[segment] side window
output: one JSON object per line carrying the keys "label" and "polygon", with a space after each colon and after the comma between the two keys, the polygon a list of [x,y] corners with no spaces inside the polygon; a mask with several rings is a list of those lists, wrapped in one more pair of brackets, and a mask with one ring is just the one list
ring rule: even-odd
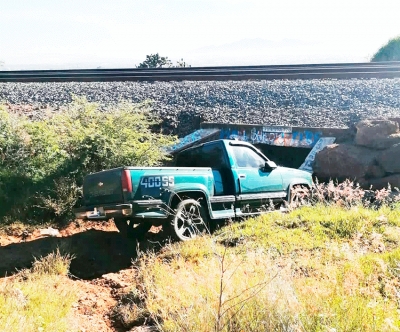
{"label": "side window", "polygon": [[204,146],[196,148],[181,152],[177,157],[176,166],[181,167],[209,167],[215,169],[220,169],[229,166],[228,163],[223,146],[219,143],[215,143],[213,144],[207,144]]}
{"label": "side window", "polygon": [[238,167],[255,168],[259,168],[264,166],[265,164],[265,160],[254,151],[251,149],[245,146],[233,146],[232,148],[234,159],[235,157],[236,164]]}
{"label": "side window", "polygon": [[196,165],[196,160],[197,158],[195,157],[196,153],[195,152],[197,151],[189,150],[188,151],[184,151],[178,154],[178,156],[176,162],[176,166],[181,167],[195,167]]}
{"label": "side window", "polygon": [[203,147],[200,154],[201,156],[201,162],[200,162],[202,167],[210,167],[214,169],[220,169],[225,167],[229,164],[228,163],[223,146],[219,143],[214,143],[216,144],[210,144],[203,146]]}

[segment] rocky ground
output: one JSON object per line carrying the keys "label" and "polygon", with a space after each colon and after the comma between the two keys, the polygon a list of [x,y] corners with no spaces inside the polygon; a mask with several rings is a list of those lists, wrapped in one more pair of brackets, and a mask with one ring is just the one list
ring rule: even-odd
{"label": "rocky ground", "polygon": [[393,79],[356,79],[346,80],[326,79],[312,80],[240,81],[160,82],[148,83],[144,82],[34,83],[0,83],[0,100],[18,110],[23,110],[23,105],[31,105],[24,110],[38,117],[47,109],[56,111],[63,105],[70,102],[73,95],[86,96],[88,100],[107,105],[123,100],[138,102],[152,99],[154,112],[163,118],[163,126],[166,131],[183,136],[197,129],[200,122],[239,123],[319,127],[348,127],[362,119],[400,116],[400,78]]}
{"label": "rocky ground", "polygon": [[[164,237],[161,230],[153,227],[146,236],[146,240],[139,243],[120,236],[112,221],[102,222],[81,222],[75,221],[58,232],[56,236],[46,236],[42,230],[36,230],[27,234],[16,231],[0,235],[0,280],[3,280],[18,269],[29,268],[32,263],[32,257],[43,257],[50,253],[58,248],[63,252],[68,252],[74,255],[70,268],[70,276],[65,281],[75,289],[78,295],[78,301],[74,304],[71,319],[74,329],[84,332],[95,331],[101,332],[120,331],[127,331],[112,318],[112,310],[122,295],[130,291],[135,275],[135,271],[132,267],[132,261],[137,255],[137,250],[145,251],[150,248],[157,250]],[[137,328],[130,331],[145,331]]]}

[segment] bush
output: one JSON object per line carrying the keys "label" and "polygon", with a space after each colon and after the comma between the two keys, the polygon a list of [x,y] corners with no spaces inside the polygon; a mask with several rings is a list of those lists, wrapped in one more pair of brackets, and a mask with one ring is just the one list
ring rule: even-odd
{"label": "bush", "polygon": [[13,114],[0,106],[0,202],[0,218],[5,222],[20,220],[24,221],[39,222],[52,220],[61,221],[71,217],[71,209],[76,203],[80,195],[83,177],[87,174],[105,169],[127,165],[138,166],[153,166],[168,158],[163,148],[173,143],[174,139],[161,134],[152,132],[151,128],[160,121],[151,115],[148,102],[136,105],[124,102],[106,110],[100,110],[97,104],[88,102],[85,98],[77,98],[58,113],[34,121],[22,115]]}

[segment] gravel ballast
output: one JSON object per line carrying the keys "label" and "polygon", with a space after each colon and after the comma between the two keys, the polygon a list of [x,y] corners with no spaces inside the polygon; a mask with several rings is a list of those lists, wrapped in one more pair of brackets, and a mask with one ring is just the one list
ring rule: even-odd
{"label": "gravel ballast", "polygon": [[101,82],[35,83],[0,83],[0,102],[12,105],[31,105],[38,112],[45,107],[56,109],[72,101],[72,95],[86,96],[88,100],[107,105],[123,100],[138,102],[149,100],[154,101],[152,108],[162,118],[165,131],[183,136],[197,129],[200,122],[239,123],[313,127],[322,127],[343,128],[351,126],[360,120],[393,117],[400,117],[400,78],[393,79],[356,79],[344,80],[326,79],[320,80],[232,81],[194,81],[172,82]]}

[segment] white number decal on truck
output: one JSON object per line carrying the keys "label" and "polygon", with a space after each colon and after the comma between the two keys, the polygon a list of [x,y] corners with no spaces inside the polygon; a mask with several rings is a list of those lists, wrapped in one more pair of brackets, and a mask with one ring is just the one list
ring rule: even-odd
{"label": "white number decal on truck", "polygon": [[153,188],[166,187],[170,187],[174,186],[174,177],[172,176],[152,176],[148,177],[143,177],[140,184],[146,188]]}

